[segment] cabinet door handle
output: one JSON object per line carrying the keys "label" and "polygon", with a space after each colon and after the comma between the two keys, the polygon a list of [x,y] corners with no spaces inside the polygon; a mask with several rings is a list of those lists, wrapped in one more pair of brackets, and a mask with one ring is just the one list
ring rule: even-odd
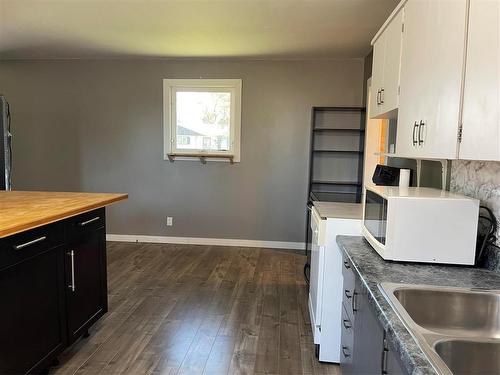
{"label": "cabinet door handle", "polygon": [[69,256],[70,256],[71,276],[71,284],[67,287],[73,292],[75,292],[76,288],[75,282],[75,278],[74,259],[74,251],[72,250],[66,254]]}
{"label": "cabinet door handle", "polygon": [[344,261],[343,264],[344,262],[344,266],[346,269],[350,269],[351,268],[348,262],[349,261]]}
{"label": "cabinet door handle", "polygon": [[424,143],[424,141],[422,137],[422,128],[425,127],[425,123],[422,119],[419,124],[418,137],[418,144],[420,145]]}
{"label": "cabinet door handle", "polygon": [[380,91],[380,104],[384,104],[384,90],[383,87]]}
{"label": "cabinet door handle", "polygon": [[344,293],[347,298],[350,299],[352,298],[352,294],[349,293],[351,292],[347,289],[345,289]]}
{"label": "cabinet door handle", "polygon": [[352,328],[352,325],[351,325],[349,320],[348,319],[344,319],[343,322],[343,324],[344,328],[348,329]]}
{"label": "cabinet door handle", "polygon": [[417,144],[416,131],[419,126],[415,120],[413,131],[413,146],[416,146]]}
{"label": "cabinet door handle", "polygon": [[43,241],[46,239],[46,236],[42,236],[40,237],[28,242],[13,246],[15,250],[20,250],[22,249],[30,246]]}
{"label": "cabinet door handle", "polygon": [[380,105],[380,95],[381,93],[379,89],[377,92],[377,105]]}
{"label": "cabinet door handle", "polygon": [[357,307],[356,298],[357,294],[354,290],[351,302],[352,311],[355,312],[357,312]]}
{"label": "cabinet door handle", "polygon": [[350,356],[350,354],[348,349],[350,349],[346,346],[342,346],[342,352],[345,358],[351,357]]}
{"label": "cabinet door handle", "polygon": [[388,374],[387,366],[388,358],[388,352],[387,339],[385,338],[384,337],[383,344],[382,358],[381,365],[381,373],[384,374]]}
{"label": "cabinet door handle", "polygon": [[87,225],[100,219],[100,217],[98,216],[96,217],[95,217],[86,221],[85,221],[78,223],[79,226],[83,226],[82,227]]}

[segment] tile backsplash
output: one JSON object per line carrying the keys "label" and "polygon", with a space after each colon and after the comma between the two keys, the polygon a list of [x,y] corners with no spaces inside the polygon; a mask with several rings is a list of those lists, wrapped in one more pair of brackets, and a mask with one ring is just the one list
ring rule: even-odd
{"label": "tile backsplash", "polygon": [[[491,209],[498,220],[500,220],[500,162],[468,161],[457,160],[452,162],[450,186],[450,190],[456,192],[479,199],[482,205],[486,206]],[[500,272],[500,250],[494,247],[491,247],[483,265],[487,268]],[[500,246],[500,224],[497,234],[497,245]]]}

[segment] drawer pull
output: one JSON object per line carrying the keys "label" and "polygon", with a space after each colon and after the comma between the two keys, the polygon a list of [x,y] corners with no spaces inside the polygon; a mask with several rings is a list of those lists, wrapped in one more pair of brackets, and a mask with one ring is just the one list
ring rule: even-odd
{"label": "drawer pull", "polygon": [[82,227],[87,225],[100,219],[100,217],[98,216],[96,217],[95,217],[86,221],[84,221],[77,224]]}
{"label": "drawer pull", "polygon": [[351,268],[348,262],[349,261],[344,261],[344,266],[346,269],[350,269]]}
{"label": "drawer pull", "polygon": [[346,289],[345,288],[345,292],[344,292],[346,297],[349,299],[353,298],[352,297],[352,294],[349,293],[351,293],[350,290]]}
{"label": "drawer pull", "polygon": [[351,304],[352,310],[353,312],[357,312],[358,310],[357,306],[356,297],[357,293],[354,291],[352,298]]}
{"label": "drawer pull", "polygon": [[46,239],[46,236],[42,236],[33,240],[22,244],[16,245],[14,247],[15,250],[20,250],[27,247],[43,241]]}
{"label": "drawer pull", "polygon": [[74,258],[74,251],[72,250],[66,254],[71,257],[70,258],[71,264],[70,262],[71,270],[71,284],[67,287],[73,292],[75,292],[76,287],[75,284],[75,277]]}
{"label": "drawer pull", "polygon": [[350,356],[350,354],[348,349],[350,349],[346,346],[342,346],[342,352],[345,358],[351,357]]}
{"label": "drawer pull", "polygon": [[348,319],[344,319],[343,322],[343,324],[344,328],[348,329],[352,328],[352,326],[349,320]]}

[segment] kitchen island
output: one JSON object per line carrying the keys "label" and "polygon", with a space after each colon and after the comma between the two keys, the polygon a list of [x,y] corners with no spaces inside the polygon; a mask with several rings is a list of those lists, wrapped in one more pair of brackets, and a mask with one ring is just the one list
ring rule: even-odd
{"label": "kitchen island", "polygon": [[11,374],[38,373],[53,364],[61,352],[79,338],[88,335],[88,328],[107,312],[106,242],[105,235],[105,206],[127,198],[126,194],[0,191],[0,294],[1,298],[0,321],[0,373]]}

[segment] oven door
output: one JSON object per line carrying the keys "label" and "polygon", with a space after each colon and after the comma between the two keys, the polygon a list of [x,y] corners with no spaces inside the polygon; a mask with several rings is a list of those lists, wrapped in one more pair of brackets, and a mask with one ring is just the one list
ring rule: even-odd
{"label": "oven door", "polygon": [[366,190],[365,199],[364,227],[377,242],[382,245],[385,245],[386,241],[387,225],[387,200],[381,196],[369,190]]}

